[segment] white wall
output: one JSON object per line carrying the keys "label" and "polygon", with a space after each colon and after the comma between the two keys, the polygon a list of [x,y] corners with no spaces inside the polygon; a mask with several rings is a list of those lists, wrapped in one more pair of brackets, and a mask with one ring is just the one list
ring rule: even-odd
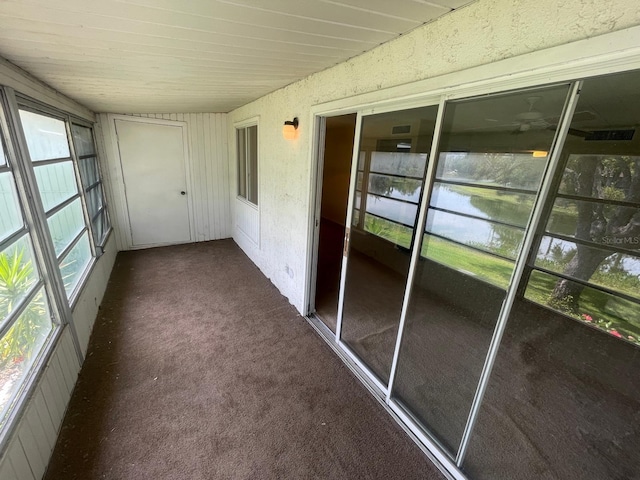
{"label": "white wall", "polygon": [[[569,62],[577,65],[583,60],[599,56],[604,59],[639,46],[640,29],[632,28],[640,23],[640,4],[635,0],[540,0],[536,1],[480,0],[364,54],[288,86],[229,113],[229,150],[230,184],[235,186],[235,143],[233,124],[260,115],[259,135],[260,243],[256,245],[246,241],[236,228],[233,238],[301,313],[305,313],[308,266],[314,156],[313,151],[313,114],[324,107],[345,113],[355,110],[356,106],[425,94],[503,77],[536,77],[539,83],[549,82],[545,69],[562,68]],[[285,141],[281,134],[282,123],[296,116],[300,118],[300,135],[296,141]],[[597,36],[619,31],[609,36]]]}
{"label": "white wall", "polygon": [[[230,219],[229,168],[227,153],[227,127],[226,114],[200,113],[196,114],[137,114],[131,116],[186,122],[189,140],[189,154],[188,159],[192,182],[190,190],[194,207],[195,233],[195,241],[206,241],[231,237]],[[118,250],[127,250],[131,248],[131,243],[122,171],[115,141],[115,130],[112,124],[114,120],[109,114],[98,114],[96,132],[99,152],[106,160],[103,172],[109,185],[107,192],[112,220],[118,232]]]}

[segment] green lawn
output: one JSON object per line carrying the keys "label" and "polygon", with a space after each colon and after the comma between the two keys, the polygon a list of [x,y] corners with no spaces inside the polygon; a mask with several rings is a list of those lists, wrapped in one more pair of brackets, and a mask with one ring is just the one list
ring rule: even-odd
{"label": "green lawn", "polygon": [[[581,295],[578,312],[562,311],[560,312],[616,336],[621,336],[627,340],[640,345],[640,323],[639,308],[636,303],[590,288],[586,288]],[[422,256],[504,289],[508,287],[514,265],[509,261],[487,254],[433,236],[425,236],[421,251]],[[371,233],[408,248],[411,240],[411,229],[377,218],[368,216],[365,228]],[[529,300],[549,308],[548,301],[558,278],[541,272],[534,271],[527,286],[525,297]]]}

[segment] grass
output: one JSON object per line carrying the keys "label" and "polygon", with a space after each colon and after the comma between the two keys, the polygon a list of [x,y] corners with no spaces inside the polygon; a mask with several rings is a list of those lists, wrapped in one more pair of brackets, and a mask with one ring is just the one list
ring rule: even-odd
{"label": "grass", "polygon": [[[578,311],[555,308],[558,312],[589,324],[614,336],[620,335],[627,340],[640,345],[640,322],[638,316],[638,305],[625,299],[614,297],[604,292],[586,287],[583,291],[578,301],[579,306]],[[533,271],[525,293],[525,298],[539,304],[549,308],[550,295],[554,288],[557,281],[556,277],[540,272]]]}
{"label": "grass", "polygon": [[[638,304],[589,288],[585,288],[579,300],[579,310],[575,312],[568,310],[552,309],[615,336],[619,336],[633,343],[640,345],[640,320],[638,316]],[[507,289],[514,266],[512,262],[496,257],[432,236],[425,236],[421,252],[422,256],[501,288]],[[368,217],[365,227],[370,232],[398,244],[408,247],[411,241],[411,230],[380,218]],[[550,295],[554,288],[558,278],[534,270],[527,286],[525,298],[549,309]]]}
{"label": "grass", "polygon": [[478,251],[455,244],[439,238],[426,236],[425,241],[422,246],[421,255],[437,262],[471,275],[501,288],[506,289],[509,283],[513,268],[513,263]]}

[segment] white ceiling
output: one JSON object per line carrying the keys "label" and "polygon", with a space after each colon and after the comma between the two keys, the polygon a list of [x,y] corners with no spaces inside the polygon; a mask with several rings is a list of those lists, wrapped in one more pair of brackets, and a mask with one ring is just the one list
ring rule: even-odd
{"label": "white ceiling", "polygon": [[0,55],[72,98],[97,112],[133,113],[200,112],[226,112],[288,84],[362,53],[466,4],[471,0],[116,0],[0,0]]}

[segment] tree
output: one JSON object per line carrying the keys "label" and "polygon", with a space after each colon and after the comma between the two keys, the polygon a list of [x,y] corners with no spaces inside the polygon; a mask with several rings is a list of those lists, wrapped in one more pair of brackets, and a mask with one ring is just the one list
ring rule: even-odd
{"label": "tree", "polygon": [[[640,204],[640,158],[625,156],[601,156],[590,155],[570,157],[565,170],[560,191],[564,193],[581,197],[618,201]],[[578,201],[575,238],[596,244],[609,245],[628,250],[640,249],[640,208],[612,203]],[[566,266],[563,273],[568,276],[587,282],[603,262],[615,253],[608,250],[594,248],[577,242],[575,254]],[[585,287],[581,284],[561,278],[555,285],[550,301],[550,305],[560,305],[573,311],[577,311],[579,298]]]}

